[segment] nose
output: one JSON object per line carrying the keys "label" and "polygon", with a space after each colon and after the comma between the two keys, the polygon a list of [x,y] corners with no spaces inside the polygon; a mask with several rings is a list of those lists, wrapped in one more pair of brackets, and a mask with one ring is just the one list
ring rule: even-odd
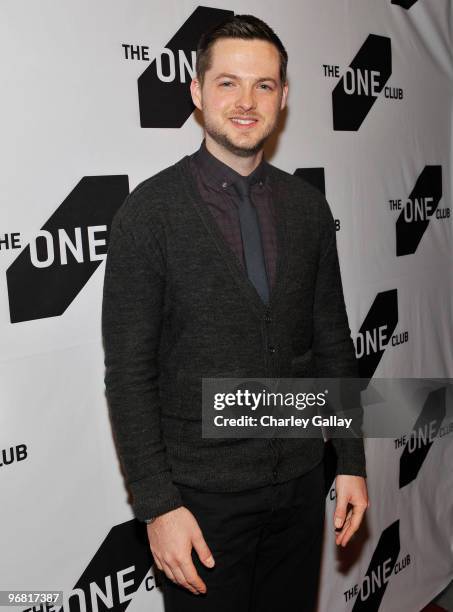
{"label": "nose", "polygon": [[254,91],[252,86],[243,85],[239,91],[238,97],[236,101],[236,106],[244,111],[248,111],[256,107],[256,103]]}

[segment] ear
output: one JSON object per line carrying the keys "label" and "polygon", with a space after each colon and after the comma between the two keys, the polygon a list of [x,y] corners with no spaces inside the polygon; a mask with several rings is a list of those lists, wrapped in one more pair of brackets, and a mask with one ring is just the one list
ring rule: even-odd
{"label": "ear", "polygon": [[191,80],[190,89],[192,100],[195,106],[200,110],[202,110],[202,100],[201,85],[200,81],[196,78],[195,78]]}
{"label": "ear", "polygon": [[283,87],[283,90],[281,103],[280,110],[283,110],[285,107],[287,102],[288,90],[288,82],[286,81]]}

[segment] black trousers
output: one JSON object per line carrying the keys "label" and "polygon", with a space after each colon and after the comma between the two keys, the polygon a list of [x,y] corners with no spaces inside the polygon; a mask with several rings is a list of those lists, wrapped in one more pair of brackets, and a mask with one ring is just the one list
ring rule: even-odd
{"label": "black trousers", "polygon": [[207,568],[200,561],[196,552],[192,548],[192,559],[197,570],[207,587],[207,593],[197,595],[174,583],[162,573],[162,587],[166,612],[275,612],[278,608],[290,612],[313,612],[316,608],[325,507],[324,461],[306,473],[287,482],[234,493],[209,493],[179,485],[184,505],[193,513],[198,522],[216,563],[215,568]]}

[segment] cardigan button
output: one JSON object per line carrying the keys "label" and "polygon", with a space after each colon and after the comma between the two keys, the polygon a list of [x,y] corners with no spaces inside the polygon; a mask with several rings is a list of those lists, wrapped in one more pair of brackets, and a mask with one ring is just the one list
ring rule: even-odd
{"label": "cardigan button", "polygon": [[274,354],[276,352],[276,348],[272,345],[269,345],[268,349],[271,354]]}
{"label": "cardigan button", "polygon": [[271,322],[272,320],[271,316],[270,315],[266,313],[264,319],[267,323]]}

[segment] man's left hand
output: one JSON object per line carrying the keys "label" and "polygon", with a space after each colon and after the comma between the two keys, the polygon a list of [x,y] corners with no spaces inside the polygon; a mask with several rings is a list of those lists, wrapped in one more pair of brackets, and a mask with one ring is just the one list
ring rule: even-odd
{"label": "man's left hand", "polygon": [[[336,476],[336,506],[334,514],[334,522],[336,533],[336,544],[345,547],[353,535],[358,529],[362,521],[365,512],[370,506],[365,478],[358,476],[341,474]],[[348,503],[351,507],[348,511]],[[338,527],[341,530],[337,531]]]}

